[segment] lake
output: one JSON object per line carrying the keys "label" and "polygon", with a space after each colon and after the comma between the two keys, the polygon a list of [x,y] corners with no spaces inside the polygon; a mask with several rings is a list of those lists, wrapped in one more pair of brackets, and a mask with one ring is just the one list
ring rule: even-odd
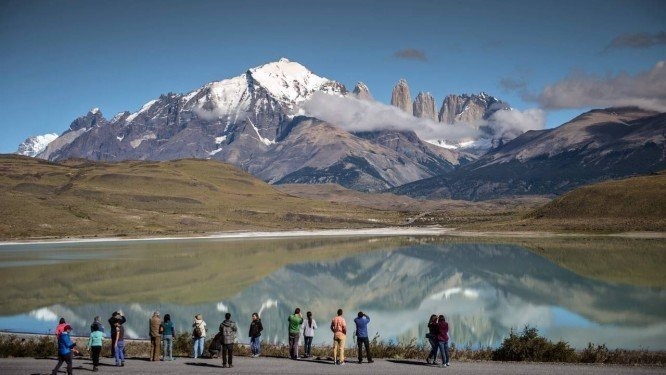
{"label": "lake", "polygon": [[312,312],[319,326],[314,343],[331,344],[329,325],[338,307],[343,309],[350,328],[359,309],[371,316],[370,335],[378,334],[380,340],[423,341],[428,317],[433,313],[446,315],[451,328],[451,341],[460,346],[498,346],[511,330],[536,325],[541,334],[555,341],[562,339],[579,349],[591,342],[614,348],[666,350],[666,290],[662,279],[665,262],[664,240],[531,240],[517,243],[430,236],[359,237],[335,237],[236,239],[200,239],[14,244],[0,246],[0,265],[3,287],[0,293],[0,331],[51,333],[62,315],[74,327],[74,335],[88,335],[93,316],[100,315],[104,324],[114,310],[122,310],[127,318],[126,331],[130,337],[148,337],[148,320],[154,310],[170,314],[178,332],[191,331],[192,316],[201,313],[213,333],[228,311],[239,325],[239,341],[246,342],[251,313],[259,311],[264,327],[263,339],[272,342],[287,342],[287,317],[297,307]]}

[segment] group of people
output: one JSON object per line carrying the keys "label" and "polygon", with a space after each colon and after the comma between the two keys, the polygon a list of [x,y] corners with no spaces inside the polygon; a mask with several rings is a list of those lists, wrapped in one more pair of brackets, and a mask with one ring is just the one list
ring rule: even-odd
{"label": "group of people", "polygon": [[426,360],[427,363],[437,364],[436,360],[438,351],[441,353],[442,361],[440,365],[442,367],[446,367],[450,366],[450,361],[448,346],[449,336],[448,334],[449,330],[448,323],[443,315],[436,316],[434,313],[430,318],[428,324],[428,332],[426,336],[431,345],[431,350]]}
{"label": "group of people", "polygon": [[[317,324],[309,310],[306,314],[306,319],[303,318],[300,308],[296,308],[293,314],[288,317],[289,347],[290,358],[295,360],[299,358],[299,344],[301,332],[303,333],[304,341],[304,354],[305,358],[312,357],[312,343]],[[343,316],[343,310],[338,308],[337,315],[332,319],[330,328],[333,334],[333,360],[336,365],[344,365],[345,361],[345,353],[344,351],[347,333],[347,326],[346,321]],[[354,322],[356,326],[355,335],[357,340],[358,350],[358,363],[362,363],[363,353],[363,346],[365,347],[367,362],[372,363],[373,361],[370,353],[368,331],[367,327],[370,322],[370,317],[361,310]]]}
{"label": "group of people", "polygon": [[[312,343],[315,331],[318,327],[312,313],[308,311],[304,319],[300,308],[296,308],[293,314],[287,317],[289,350],[290,358],[296,360],[301,358],[299,354],[300,338],[302,333],[304,340],[304,358],[312,357]],[[160,345],[163,353],[162,361],[173,361],[173,341],[175,337],[175,327],[168,313],[161,319],[159,311],[154,311],[148,323],[151,346],[150,361],[160,361]],[[449,367],[448,332],[448,323],[443,315],[432,315],[429,320],[427,337],[432,347],[426,362],[436,364],[438,350],[442,357],[441,367]],[[219,326],[219,331],[209,346],[210,357],[221,355],[223,367],[233,367],[233,348],[237,333],[237,325],[231,318],[231,313],[225,313],[225,319]],[[58,342],[58,362],[52,373],[56,374],[64,362],[67,364],[67,373],[72,374],[72,355],[78,353],[76,345],[69,336],[72,328],[62,317],[55,331]],[[124,366],[124,326],[126,319],[121,311],[115,311],[109,320],[111,341],[111,350],[116,366]],[[347,326],[342,309],[338,309],[337,314],[331,321],[330,329],[333,334],[333,360],[336,365],[345,365],[345,346],[347,334]],[[358,347],[358,363],[362,363],[364,347],[368,364],[373,362],[370,350],[370,343],[368,332],[369,316],[360,310],[354,320],[356,328],[354,333]],[[91,332],[87,345],[91,352],[93,371],[98,371],[99,361],[105,329],[97,315],[90,327]],[[193,358],[203,357],[206,334],[206,324],[201,314],[196,314],[192,324]],[[249,331],[251,356],[257,358],[260,354],[260,338],[263,326],[258,313],[252,313]]]}
{"label": "group of people", "polygon": [[[68,375],[72,374],[73,363],[72,356],[79,353],[75,342],[72,341],[70,335],[72,328],[64,318],[60,318],[59,323],[55,330],[57,340],[58,354],[58,361],[52,372],[53,375],[57,374],[63,363],[66,363],[66,370]],[[127,321],[120,310],[113,313],[111,317],[108,321],[111,329],[111,347],[112,355],[115,359],[116,366],[124,366],[124,329],[123,324]],[[98,371],[103,340],[106,336],[104,326],[101,321],[99,316],[96,316],[93,321],[90,327],[90,334],[87,346],[91,353],[91,357],[93,364],[93,372]]]}

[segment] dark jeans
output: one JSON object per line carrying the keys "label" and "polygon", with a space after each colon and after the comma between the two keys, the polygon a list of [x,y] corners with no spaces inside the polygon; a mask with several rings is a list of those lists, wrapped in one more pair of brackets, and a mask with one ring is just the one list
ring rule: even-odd
{"label": "dark jeans", "polygon": [[307,357],[311,357],[311,349],[313,338],[314,337],[308,336],[304,336],[304,356]]}
{"label": "dark jeans", "polygon": [[233,355],[233,345],[235,344],[223,344],[222,347],[222,357],[223,365],[227,364],[232,365]]}
{"label": "dark jeans", "polygon": [[442,358],[442,365],[449,363],[449,358],[448,341],[439,341],[438,343]]}
{"label": "dark jeans", "polygon": [[102,347],[100,346],[91,346],[91,356],[93,364],[95,367],[99,366],[99,363],[100,355]]}
{"label": "dark jeans", "polygon": [[362,361],[363,353],[362,355],[363,349],[362,351],[364,345],[365,347],[367,359],[369,362],[373,360],[372,359],[369,347],[369,338],[367,337],[357,337],[358,353],[358,359],[360,363]]}
{"label": "dark jeans", "polygon": [[300,333],[296,332],[298,333],[289,333],[289,346],[290,356],[293,360],[294,359],[298,358],[299,347],[298,346],[300,335]]}
{"label": "dark jeans", "polygon": [[435,338],[431,338],[433,337],[427,339],[429,340],[431,346],[431,350],[428,356],[429,359],[432,358],[434,363],[436,361],[438,350],[439,345],[438,344],[438,340]]}
{"label": "dark jeans", "polygon": [[58,362],[56,366],[53,370],[52,373],[53,375],[57,374],[63,362],[66,362],[67,366],[67,374],[70,375],[72,374],[72,353],[70,352],[69,354],[65,355],[58,355]]}

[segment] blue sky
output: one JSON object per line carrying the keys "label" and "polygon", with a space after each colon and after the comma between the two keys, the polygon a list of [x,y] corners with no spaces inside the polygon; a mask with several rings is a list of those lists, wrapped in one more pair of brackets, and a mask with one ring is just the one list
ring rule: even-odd
{"label": "blue sky", "polygon": [[[388,104],[393,85],[402,77],[408,80],[413,98],[420,91],[429,91],[439,106],[445,95],[485,91],[500,98],[519,110],[541,108],[546,111],[548,127],[556,126],[592,107],[654,99],[635,96],[652,95],[660,106],[666,94],[662,61],[666,59],[666,0],[600,1],[390,1],[287,1],[14,1],[0,0],[0,117],[1,125],[0,152],[13,152],[27,136],[66,130],[72,120],[98,106],[108,119],[121,110],[136,111],[146,102],[168,92],[188,92],[208,82],[237,76],[249,68],[284,57],[301,63],[317,74],[344,83],[350,90],[358,80],[366,83],[376,99]],[[603,90],[599,100],[589,97]],[[543,88],[552,87],[545,96]]]}

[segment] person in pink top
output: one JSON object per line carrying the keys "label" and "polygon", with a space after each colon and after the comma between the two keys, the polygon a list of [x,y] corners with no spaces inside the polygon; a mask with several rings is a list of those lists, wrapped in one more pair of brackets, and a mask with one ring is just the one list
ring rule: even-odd
{"label": "person in pink top", "polygon": [[334,361],[336,365],[344,365],[345,361],[345,352],[346,330],[346,322],[343,316],[342,317],[343,311],[342,309],[338,309],[336,317],[332,319],[331,325],[331,329],[334,334],[334,354],[333,352]]}
{"label": "person in pink top", "polygon": [[438,323],[438,336],[437,336],[439,348],[442,358],[442,362],[441,367],[446,367],[450,366],[449,360],[450,360],[448,345],[449,337],[448,333],[449,329],[449,326],[445,319],[444,315],[439,315],[437,325]]}

